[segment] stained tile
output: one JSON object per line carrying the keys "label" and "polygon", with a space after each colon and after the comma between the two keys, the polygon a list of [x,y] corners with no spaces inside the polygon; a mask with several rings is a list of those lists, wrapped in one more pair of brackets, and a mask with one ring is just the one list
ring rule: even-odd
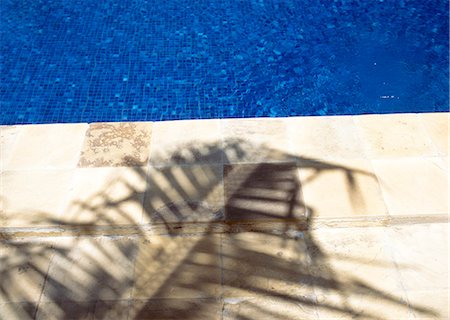
{"label": "stained tile", "polygon": [[372,162],[380,184],[388,209],[389,215],[409,215],[432,214],[448,214],[448,172],[442,168],[441,159],[437,158],[411,158],[409,159],[375,160]]}
{"label": "stained tile", "polygon": [[244,221],[291,222],[300,221],[305,217],[305,213],[301,188],[296,163],[261,163],[259,164],[245,164],[225,165],[224,171],[225,207],[225,220],[232,222]]}
{"label": "stained tile", "polygon": [[223,137],[225,142],[224,153],[224,163],[267,162],[273,162],[284,161],[294,158],[289,152],[289,142],[286,127],[285,119],[256,118],[258,119],[227,119],[223,120],[222,125]]}
{"label": "stained tile", "polygon": [[223,212],[223,206],[224,202],[223,197],[222,166],[218,165],[191,165],[187,166],[171,166],[158,168],[150,167],[148,175],[148,189],[145,196],[144,205],[144,216],[143,221],[146,223],[167,223],[178,222],[182,223],[203,222],[210,222],[217,219],[219,215]]}
{"label": "stained tile", "polygon": [[137,224],[141,223],[143,208],[143,200],[146,187],[147,171],[146,167],[104,167],[102,168],[80,168],[75,170],[74,174],[73,185],[69,194],[67,204],[60,217],[60,224],[66,224],[108,225]]}
{"label": "stained tile", "polygon": [[130,122],[126,123],[94,123],[89,125],[78,167],[101,167],[124,166],[141,166],[146,164],[148,160],[151,136],[152,123],[148,122]]}
{"label": "stained tile", "polygon": [[305,204],[311,211],[315,217],[362,217],[370,215],[386,215],[387,212],[377,178],[373,171],[370,161],[363,159],[346,159],[348,160],[324,161],[300,161],[300,173]]}
{"label": "stained tile", "polygon": [[435,149],[428,134],[416,114],[390,114],[388,115],[374,115],[358,116],[354,117],[356,123],[370,158],[396,157],[419,156],[430,156],[435,155]]}
{"label": "stained tile", "polygon": [[2,226],[15,227],[26,227],[40,225],[53,225],[58,224],[59,215],[66,202],[66,198],[70,187],[73,175],[73,170],[38,170],[36,171],[6,171],[1,174],[1,188],[2,199],[1,204],[3,208],[0,212],[0,221]]}
{"label": "stained tile", "polygon": [[178,121],[158,122],[153,124],[152,145],[150,155],[150,163],[154,165],[185,164],[205,163],[214,164],[221,164],[223,157],[221,127],[220,120],[189,120],[187,121]]}
{"label": "stained tile", "polygon": [[441,155],[448,155],[449,145],[449,121],[450,123],[449,112],[445,113],[430,113],[420,114],[419,116],[421,120],[432,140],[438,151]]}
{"label": "stained tile", "polygon": [[20,135],[17,139],[14,149],[4,169],[12,170],[29,169],[57,169],[74,168],[78,161],[85,134],[87,128],[87,124],[53,124],[51,125],[33,125],[23,126]]}
{"label": "stained tile", "polygon": [[306,296],[313,300],[313,292],[311,272],[305,242],[301,239],[290,239],[282,235],[275,235],[267,233],[243,232],[234,234],[223,235],[222,250],[224,297],[229,298],[258,297],[284,297],[288,301],[301,303]]}
{"label": "stained tile", "polygon": [[81,301],[114,300],[129,299],[133,283],[133,264],[137,249],[135,241],[131,238],[123,238],[105,237],[93,238],[86,237],[82,238],[63,238],[58,241],[55,255],[51,263],[40,303],[56,303],[60,301]]}
{"label": "stained tile", "polygon": [[149,299],[162,298],[185,299],[213,297],[217,297],[221,294],[220,246],[220,235],[206,235],[202,236],[154,236],[140,241],[139,250],[135,266],[135,286],[133,290],[133,299]]}
{"label": "stained tile", "polygon": [[[11,241],[9,242],[0,242],[0,272],[1,276],[0,287],[0,304],[8,302],[22,302],[36,304],[39,300],[44,284],[50,262],[54,253],[52,241]],[[10,309],[11,314],[15,314],[30,313],[30,305],[25,304],[23,305],[11,305],[5,309]]]}
{"label": "stained tile", "polygon": [[132,319],[168,319],[206,319],[217,320],[222,319],[222,303],[216,299],[152,299],[148,300],[133,300],[131,309],[132,309],[130,317]]}
{"label": "stained tile", "polygon": [[291,152],[296,156],[316,159],[337,158],[363,158],[365,154],[362,143],[358,136],[355,124],[351,116],[341,116],[337,117],[296,117],[285,119],[288,129],[288,136],[290,143]]}

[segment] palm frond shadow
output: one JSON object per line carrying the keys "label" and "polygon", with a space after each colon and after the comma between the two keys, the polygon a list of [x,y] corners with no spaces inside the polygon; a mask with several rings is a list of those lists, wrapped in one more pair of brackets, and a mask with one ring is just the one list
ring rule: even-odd
{"label": "palm frond shadow", "polygon": [[[120,197],[112,197],[106,192],[95,193],[87,200],[73,203],[70,211],[84,215],[83,223],[63,217],[59,219],[41,212],[20,213],[42,224],[56,224],[65,230],[73,229],[85,234],[97,228],[133,228],[132,234],[124,237],[69,237],[54,241],[41,241],[8,239],[8,233],[3,234],[5,254],[0,255],[0,298],[16,302],[9,313],[20,319],[46,317],[81,319],[92,313],[96,318],[163,319],[190,319],[209,318],[217,312],[230,319],[251,319],[262,318],[279,319],[316,318],[318,310],[325,310],[348,317],[384,318],[373,309],[361,310],[351,301],[354,296],[399,308],[405,308],[429,316],[438,316],[437,311],[408,304],[403,297],[390,293],[362,278],[333,268],[330,259],[346,260],[350,263],[386,268],[391,267],[390,261],[372,261],[362,257],[331,255],[323,249],[310,230],[315,208],[305,206],[298,177],[298,168],[309,169],[314,173],[302,184],[309,183],[326,171],[341,172],[347,179],[349,196],[357,203],[360,196],[356,176],[370,173],[322,161],[295,156],[240,140],[231,140],[223,147],[218,145],[186,146],[182,152],[174,152],[168,161],[177,165],[155,166],[150,169],[134,168],[134,174],[147,183],[145,189],[139,189],[124,178],[105,182],[105,191],[118,186],[122,193]],[[270,163],[245,161],[256,156],[269,155],[278,161]],[[143,217],[139,221],[129,215],[129,206],[142,209]],[[318,299],[315,292],[337,297],[339,302]],[[42,291],[37,301],[29,287]],[[219,156],[225,165],[209,162]]]}

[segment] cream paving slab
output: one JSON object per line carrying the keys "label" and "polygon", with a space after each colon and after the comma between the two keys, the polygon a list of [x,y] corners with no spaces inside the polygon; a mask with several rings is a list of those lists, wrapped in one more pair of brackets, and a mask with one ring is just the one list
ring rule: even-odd
{"label": "cream paving slab", "polygon": [[17,303],[8,303],[0,304],[0,314],[2,317],[2,319],[15,320],[30,320],[34,319],[35,312],[37,307],[37,303],[23,302],[19,302]]}
{"label": "cream paving slab", "polygon": [[406,226],[400,226],[392,227],[387,230],[387,235],[394,254],[395,261],[399,265],[404,265],[405,267],[399,269],[404,288],[408,291],[425,290],[449,290],[449,225],[446,223],[437,223],[435,224],[422,224]]}
{"label": "cream paving slab", "polygon": [[286,122],[291,153],[297,157],[304,158],[322,159],[333,158],[360,158],[365,156],[363,145],[360,139],[353,120],[352,116],[327,116],[325,117],[294,117],[285,119]]}
{"label": "cream paving slab", "polygon": [[305,219],[306,215],[296,162],[288,163],[273,163],[239,164],[225,165],[224,170],[225,210],[225,220],[232,223],[239,222],[261,222],[265,221],[270,222],[299,222]]}
{"label": "cream paving slab", "polygon": [[21,131],[24,126],[16,125],[10,126],[0,126],[0,171],[3,171],[11,156],[13,152],[15,144],[19,135]]}
{"label": "cream paving slab", "polygon": [[4,168],[6,170],[43,169],[61,169],[74,168],[77,164],[84,138],[87,128],[87,124],[51,124],[47,125],[29,125],[23,126],[15,144],[14,150]]}
{"label": "cream paving slab", "polygon": [[436,150],[429,136],[420,120],[419,115],[415,114],[390,114],[386,115],[372,115],[354,116],[355,122],[361,135],[361,139],[364,143],[367,153],[370,158],[384,158],[407,157],[432,156],[436,155]]}
{"label": "cream paving slab", "polygon": [[[24,302],[31,303],[36,306],[41,294],[51,260],[54,254],[54,242],[50,241],[0,241],[0,271],[1,277],[0,286],[0,309],[7,310],[13,308],[9,312],[18,314],[25,313],[30,309],[30,305]],[[10,302],[23,302],[26,304],[21,304],[5,306],[1,305]]]}
{"label": "cream paving slab", "polygon": [[3,227],[28,227],[48,225],[53,225],[57,224],[59,215],[65,203],[72,180],[74,170],[47,170],[25,171],[5,171],[0,175],[1,184],[0,189],[2,210],[0,212],[0,222]]}
{"label": "cream paving slab", "polygon": [[256,297],[230,298],[224,298],[223,319],[227,320],[242,319],[269,319],[290,320],[305,319],[303,320],[319,319],[316,310],[316,300],[314,296],[301,296],[293,298],[282,296],[258,296]]}
{"label": "cream paving slab", "polygon": [[403,158],[401,159],[393,159],[373,160],[372,163],[379,181],[388,210],[390,215],[410,215],[433,214],[448,214],[449,210],[448,203],[449,199],[448,180],[448,171],[442,168],[442,158]]}
{"label": "cream paving slab", "polygon": [[93,302],[100,300],[116,300],[129,299],[133,285],[133,266],[138,247],[136,239],[129,237],[116,238],[112,237],[65,237],[59,239],[55,246],[55,255],[49,268],[39,307],[44,304],[47,309],[52,308],[51,304],[58,307],[60,301]]}
{"label": "cream paving slab", "polygon": [[93,318],[98,320],[102,319],[106,320],[111,319],[129,319],[129,313],[131,304],[130,300],[110,300],[104,301],[100,300],[95,303],[95,308]]}
{"label": "cream paving slab", "polygon": [[80,167],[107,167],[122,166],[135,167],[145,165],[148,161],[150,145],[152,122],[129,122],[127,123],[94,123],[89,125],[78,165]]}
{"label": "cream paving slab", "polygon": [[221,120],[188,120],[157,122],[153,123],[153,127],[150,152],[150,164],[155,165],[188,164],[202,163],[219,164],[223,162],[223,144],[221,132]]}
{"label": "cream paving slab", "polygon": [[378,181],[371,164],[369,160],[365,159],[337,159],[325,162],[303,161],[299,162],[300,177],[305,205],[311,212],[315,218],[332,217],[352,217],[359,218],[374,215],[387,215],[387,211]]}
{"label": "cream paving slab", "polygon": [[164,167],[150,167],[148,173],[148,188],[145,195],[143,223],[174,223],[211,222],[217,219],[220,214],[223,210],[224,203],[223,186],[222,178],[223,174],[221,165],[200,164],[198,165],[170,166]]}
{"label": "cream paving slab", "polygon": [[283,118],[254,118],[250,119],[226,119],[222,120],[222,133],[225,145],[224,150],[224,163],[242,163],[271,162],[286,161],[295,158],[290,153],[286,122]]}
{"label": "cream paving slab", "polygon": [[450,310],[450,300],[449,289],[440,289],[438,290],[434,289],[432,290],[421,290],[407,291],[408,300],[409,304],[416,307],[412,309],[412,318],[417,319],[437,320],[440,319],[449,319],[450,317],[449,308]]}
{"label": "cream paving slab", "polygon": [[139,240],[139,250],[136,260],[134,273],[135,277],[132,299],[182,299],[205,298],[219,298],[221,291],[220,235],[210,235],[194,236],[154,236]]}
{"label": "cream paving slab", "polygon": [[71,190],[68,194],[67,206],[62,210],[60,217],[59,223],[63,225],[79,224],[92,225],[124,225],[128,224],[133,225],[140,224],[142,220],[143,204],[143,200],[147,185],[147,167],[101,167],[97,168],[79,168],[74,171],[74,177]]}
{"label": "cream paving slab", "polygon": [[447,111],[446,113],[424,113],[419,115],[420,118],[438,151],[442,155],[448,155],[449,145],[449,129],[450,115]]}
{"label": "cream paving slab", "polygon": [[131,300],[131,309],[129,319],[180,319],[205,319],[218,320],[222,319],[222,303],[217,299],[152,299],[148,300]]}
{"label": "cream paving slab", "polygon": [[386,235],[386,228],[369,228],[332,228],[315,230],[305,235],[305,239],[311,259],[311,271],[314,278],[314,290],[318,300],[318,308],[327,311],[327,306],[332,306],[340,310],[345,310],[347,301],[355,301],[356,305],[372,306],[367,309],[376,310],[378,303],[399,307],[407,312],[406,299],[398,268],[408,267],[407,265],[395,263]]}
{"label": "cream paving slab", "polygon": [[55,302],[51,302],[41,302],[37,311],[34,319],[39,320],[48,320],[71,319],[94,320],[95,301],[61,301]]}
{"label": "cream paving slab", "polygon": [[223,284],[223,294],[224,298],[268,297],[279,297],[300,305],[305,302],[305,296],[309,300],[314,300],[313,293],[313,279],[310,268],[310,264],[305,241],[301,239],[290,239],[282,235],[275,235],[267,233],[243,232],[234,234],[224,234],[222,242]]}

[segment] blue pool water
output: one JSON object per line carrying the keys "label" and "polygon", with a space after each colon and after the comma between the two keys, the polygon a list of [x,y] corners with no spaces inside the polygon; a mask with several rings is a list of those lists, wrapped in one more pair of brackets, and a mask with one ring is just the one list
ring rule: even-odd
{"label": "blue pool water", "polygon": [[361,1],[339,0],[240,0],[142,0],[124,1],[102,0],[1,0],[1,111],[0,120],[1,124],[152,120],[240,117],[442,111],[448,110],[448,61],[448,0],[373,0]]}

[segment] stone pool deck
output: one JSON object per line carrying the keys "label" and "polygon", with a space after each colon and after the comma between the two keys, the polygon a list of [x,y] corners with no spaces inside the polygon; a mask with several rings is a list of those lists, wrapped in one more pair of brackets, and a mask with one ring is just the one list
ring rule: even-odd
{"label": "stone pool deck", "polygon": [[0,269],[0,319],[411,319],[449,319],[448,221],[449,205],[448,113],[384,115],[203,120],[182,121],[1,126]]}

